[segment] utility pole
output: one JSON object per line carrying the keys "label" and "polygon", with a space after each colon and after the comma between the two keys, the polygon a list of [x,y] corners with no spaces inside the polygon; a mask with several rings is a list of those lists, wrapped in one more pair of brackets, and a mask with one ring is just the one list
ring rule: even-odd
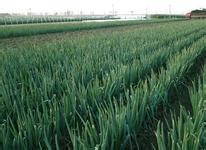
{"label": "utility pole", "polygon": [[113,17],[115,15],[114,4],[112,4],[112,11]]}
{"label": "utility pole", "polygon": [[146,11],[145,17],[148,18],[148,8],[147,7],[145,11]]}
{"label": "utility pole", "polygon": [[81,9],[80,14],[80,18],[82,22],[83,16],[83,11]]}
{"label": "utility pole", "polygon": [[171,18],[172,13],[172,9],[171,11],[172,7],[170,3],[169,6],[169,13]]}
{"label": "utility pole", "polygon": [[31,16],[32,12],[31,14],[31,8],[29,8],[27,12],[27,15],[30,16]]}

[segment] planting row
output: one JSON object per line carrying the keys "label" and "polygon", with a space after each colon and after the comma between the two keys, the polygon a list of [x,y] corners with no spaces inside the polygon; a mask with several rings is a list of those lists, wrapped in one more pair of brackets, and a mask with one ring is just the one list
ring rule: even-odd
{"label": "planting row", "polygon": [[105,20],[114,19],[118,19],[120,18],[110,17],[81,17],[73,18],[66,16],[8,16],[6,17],[0,17],[0,25],[13,25],[18,24],[16,25],[22,24],[26,24],[43,23],[48,23],[65,22],[69,22],[89,20]]}
{"label": "planting row", "polygon": [[[89,122],[88,120],[83,120],[84,127],[83,129],[80,127],[76,129],[71,128],[68,124],[68,131],[70,134],[73,146],[76,147],[73,149],[89,149],[95,147],[102,149],[123,149],[127,148],[132,149],[138,145],[138,134],[142,128],[146,120],[153,116],[157,113],[157,109],[160,104],[167,103],[168,96],[171,88],[182,81],[185,75],[197,58],[205,52],[205,41],[204,37],[192,46],[181,53],[179,53],[174,56],[176,58],[171,58],[167,64],[167,70],[162,69],[158,76],[154,75],[151,76],[146,83],[144,82],[140,84],[137,88],[132,88],[131,92],[126,91],[125,97],[121,97],[115,100],[107,102],[106,106],[101,105],[101,103],[97,103],[98,109],[98,115],[95,117],[91,111]],[[124,104],[126,100],[127,104]]]}
{"label": "planting row", "polygon": [[[199,86],[194,85],[194,87],[190,89],[190,98],[192,106],[192,110],[187,111],[184,107],[180,107],[180,111],[179,116],[172,114],[171,124],[164,125],[166,126],[166,127],[161,123],[159,122],[156,133],[158,144],[158,149],[161,150],[169,149],[184,150],[190,149],[194,150],[205,149],[206,147],[206,100],[205,102],[206,96],[206,92],[205,94],[206,88],[206,68],[204,68],[203,74],[203,78],[199,80]],[[163,131],[167,127],[167,132]]]}
{"label": "planting row", "polygon": [[[105,42],[101,44],[102,38],[94,42],[88,41],[84,42],[81,46],[77,47],[75,43],[63,45],[53,45],[44,47],[39,50],[35,47],[28,51],[28,47],[24,50],[18,50],[12,54],[8,52],[8,59],[6,59],[2,62],[5,71],[3,75],[5,84],[8,87],[5,87],[5,95],[10,95],[5,102],[10,114],[14,99],[20,103],[27,100],[28,98],[37,103],[39,102],[44,94],[42,92],[45,86],[47,86],[45,99],[51,99],[55,95],[60,99],[68,88],[68,86],[73,88],[73,81],[78,89],[80,85],[87,87],[87,85],[91,86],[97,76],[97,82],[105,80],[109,81],[103,86],[104,82],[97,86],[105,87],[103,93],[109,93],[107,92],[112,86],[113,82],[114,82],[117,90],[121,84],[117,82],[126,80],[127,85],[133,84],[150,73],[152,69],[156,70],[164,65],[169,56],[185,47],[189,46],[193,42],[205,34],[205,30],[195,29],[190,29],[180,34],[175,34],[170,37],[167,36],[171,43],[164,39],[167,34],[160,36],[158,33],[154,34],[154,38],[160,41],[159,43],[145,40],[138,42],[138,41],[133,44],[127,45],[128,41],[138,39],[135,35],[128,34],[123,36],[122,39],[118,38],[119,34],[112,36],[113,41],[103,39]],[[109,80],[111,70],[115,74],[116,81],[111,81]],[[143,47],[136,47],[133,52],[133,48],[144,43],[146,43]],[[125,71],[129,72],[122,76],[121,71]],[[151,57],[151,61],[147,63],[147,57]],[[184,36],[194,33],[195,31],[196,33],[185,38]],[[139,76],[134,78],[135,74],[139,74]],[[126,58],[124,52],[127,49]],[[118,93],[120,92],[114,89],[114,92]],[[45,85],[44,80],[49,83]],[[107,84],[111,82],[109,88]],[[24,92],[23,99],[22,98],[22,92]],[[17,90],[16,94],[12,92]],[[69,50],[65,49],[70,46]],[[151,49],[152,45],[155,49]],[[168,44],[164,46],[165,42]],[[31,93],[37,94],[35,96]],[[53,50],[50,49],[54,46]],[[175,28],[172,25],[171,28]],[[12,83],[7,83],[9,81]],[[108,89],[106,89],[106,84]],[[168,27],[164,29],[168,29]]]}
{"label": "planting row", "polygon": [[40,34],[53,33],[66,32],[70,31],[74,31],[87,30],[103,28],[116,27],[123,26],[136,25],[149,24],[167,22],[180,21],[182,20],[148,20],[142,21],[138,20],[135,20],[131,21],[117,21],[97,22],[93,22],[85,23],[87,22],[71,23],[62,23],[38,24],[33,24],[19,25],[15,25],[9,26],[11,25],[0,26],[0,38],[7,38],[12,37],[27,36]]}
{"label": "planting row", "polygon": [[154,115],[159,105],[163,102],[167,102],[167,96],[173,86],[180,82],[195,61],[205,50],[205,23],[200,21],[195,21],[188,24],[181,22],[173,23],[169,25],[148,29],[127,31],[123,33],[113,33],[108,39],[108,35],[100,35],[77,41],[66,41],[62,43],[53,44],[41,47],[28,47],[17,49],[7,50],[3,56],[1,65],[3,70],[1,99],[2,106],[1,113],[0,142],[5,149],[11,149],[12,147],[18,149],[28,149],[29,147],[55,149],[61,148],[86,149],[118,149],[127,147],[132,148],[138,145],[138,132],[142,129],[144,122]]}

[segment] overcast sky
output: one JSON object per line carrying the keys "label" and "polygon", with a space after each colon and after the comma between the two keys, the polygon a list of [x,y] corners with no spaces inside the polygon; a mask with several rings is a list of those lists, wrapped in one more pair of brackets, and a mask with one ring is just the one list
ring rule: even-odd
{"label": "overcast sky", "polygon": [[48,12],[63,12],[67,10],[70,10],[76,13],[82,11],[84,12],[82,13],[92,13],[90,12],[99,13],[107,13],[110,11],[114,10],[120,12],[127,12],[132,11],[136,12],[140,14],[151,13],[169,13],[169,4],[171,7],[171,11],[172,13],[181,14],[185,13],[193,9],[206,8],[206,0],[143,0],[89,0],[0,0],[0,12],[17,13],[24,13],[28,12],[30,7],[32,12],[43,12],[41,13]]}

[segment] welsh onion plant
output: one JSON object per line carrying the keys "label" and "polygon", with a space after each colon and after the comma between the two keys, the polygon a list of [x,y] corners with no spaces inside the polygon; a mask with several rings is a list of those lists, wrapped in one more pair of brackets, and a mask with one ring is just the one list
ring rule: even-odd
{"label": "welsh onion plant", "polygon": [[[117,56],[114,55],[114,51],[110,48],[111,44],[114,45],[118,40],[122,41],[123,39],[116,38],[118,39],[114,40],[114,43],[109,42],[110,44],[104,44],[102,48],[104,48],[99,52],[103,51],[105,53],[100,53],[100,56],[97,56],[97,54],[94,50],[94,58],[92,55],[92,57],[88,56],[91,58],[86,57],[85,62],[83,57],[87,55],[80,49],[88,49],[92,48],[94,49],[94,46],[91,47],[86,45],[84,46],[80,46],[77,50],[77,47],[72,43],[73,44],[68,46],[70,46],[70,51],[67,52],[71,53],[72,56],[80,56],[80,57],[77,62],[76,60],[74,63],[76,63],[78,64],[73,64],[73,62],[70,60],[74,59],[68,55],[67,54],[68,58],[62,55],[66,54],[64,50],[60,52],[58,51],[53,51],[53,54],[51,54],[51,58],[47,57],[48,58],[50,59],[54,57],[56,54],[57,61],[61,61],[56,65],[59,66],[63,64],[71,64],[71,66],[67,68],[65,68],[65,69],[61,67],[60,68],[64,69],[59,71],[58,72],[57,76],[60,72],[60,76],[62,76],[63,72],[69,72],[67,71],[68,69],[70,70],[74,68],[74,70],[70,72],[74,73],[74,75],[71,75],[74,77],[75,81],[75,83],[81,81],[82,76],[87,75],[83,80],[93,79],[92,78],[96,76],[91,77],[89,74],[95,73],[95,70],[90,69],[92,68],[96,68],[98,67],[91,67],[89,64],[92,62],[87,60],[91,60],[94,59],[94,66],[96,63],[95,64],[96,60],[97,62],[96,57],[99,61],[99,57],[101,57],[103,58],[102,62],[104,62],[109,59],[112,65],[110,66],[120,66],[117,64],[121,64],[121,59],[119,62],[119,60],[113,63],[113,60],[115,60],[115,56],[117,59],[119,55],[123,52],[125,48],[127,49],[131,49],[136,45],[134,45],[131,47],[127,47],[120,49],[121,50],[120,53],[117,53]],[[47,63],[50,61],[47,59],[46,60],[44,56],[48,55],[47,51],[44,52],[46,53],[42,53],[40,49],[39,54],[35,52],[35,48],[31,50],[35,53],[31,52],[31,56],[29,53],[29,58],[27,58],[28,60],[26,60],[24,61],[28,61],[33,58],[30,57],[36,56],[34,57],[42,58],[42,60],[36,60],[31,64],[24,66],[24,63],[22,63],[23,67],[22,65],[23,68],[28,68],[27,71],[32,69],[36,62],[38,62],[38,65],[36,65],[36,71],[34,69],[34,73],[35,72],[39,70],[42,68],[49,74],[55,72],[55,70],[51,66],[53,65],[49,65],[48,68],[41,64],[43,64],[47,65]],[[91,45],[98,45],[99,48],[100,46],[100,44],[96,40],[93,44],[92,42]],[[99,65],[97,70],[102,70],[102,67],[105,71],[104,67],[101,66],[103,65]],[[76,73],[81,71],[82,70],[81,74],[78,77]],[[43,49],[51,49],[51,47],[46,47],[43,47]],[[109,67],[109,64],[106,63],[107,68],[115,68],[113,67]],[[55,49],[58,48],[62,49],[62,47],[57,47],[56,45]],[[161,58],[161,53],[162,49],[158,52],[160,52],[160,56]],[[103,54],[104,56],[106,52],[106,57],[102,57]],[[21,53],[26,53],[27,49],[25,47],[26,51]],[[78,67],[79,65],[80,67],[82,63],[83,64],[81,68]],[[16,79],[17,82],[22,79]],[[48,76],[50,77],[47,79],[51,78],[51,81],[53,77]],[[187,43],[182,43],[182,45],[185,45]],[[71,49],[74,47],[75,51]],[[165,58],[167,58],[167,54],[166,53]],[[111,58],[108,56],[113,55],[112,57]],[[154,61],[156,61],[156,59],[154,56]],[[125,41],[126,44],[129,41]],[[30,66],[30,67],[33,67],[30,69],[28,67]],[[31,76],[35,76],[35,73]],[[146,62],[146,57],[144,58]],[[19,62],[15,63],[13,64],[19,64],[17,63]],[[18,66],[13,66],[14,68]],[[84,68],[88,68],[89,69],[84,69]],[[108,72],[107,70],[109,69],[106,69],[107,73]],[[37,82],[41,82],[42,78],[40,81]],[[107,52],[107,48],[109,49]],[[139,52],[140,54],[141,56],[141,52]],[[15,57],[12,59],[16,59]],[[69,57],[70,59],[69,61],[68,59]],[[34,79],[34,83],[36,82]],[[136,61],[134,64],[137,63]],[[112,38],[115,39],[115,37]],[[118,47],[117,47],[118,49],[120,48]],[[173,48],[176,49],[176,47]],[[143,51],[142,51],[143,53],[145,52]],[[107,54],[108,52],[109,54],[109,55]],[[141,60],[142,62],[144,61],[142,60]],[[150,67],[147,68],[150,69]],[[28,76],[30,76],[29,73]],[[52,81],[49,82],[52,83]],[[100,41],[102,40],[101,38]],[[111,52],[108,51],[113,51]],[[84,65],[85,63],[85,67]]]}
{"label": "welsh onion plant", "polygon": [[175,22],[175,20],[149,20],[143,21],[137,20],[139,21],[134,20],[136,21],[110,21],[98,23],[99,22],[93,22],[89,23],[85,22],[75,23],[59,23],[51,24],[53,23],[47,24],[29,24],[18,26],[20,25],[4,26],[0,26],[0,38],[6,38],[13,37],[26,36],[42,34],[51,33],[55,33],[72,31],[89,30],[94,29],[105,28],[118,27],[123,26],[149,24],[160,23]]}
{"label": "welsh onion plant", "polygon": [[[27,149],[31,147],[46,149],[50,148],[54,149],[58,147],[62,148],[67,147],[72,147],[75,149],[76,143],[80,146],[92,142],[91,148],[98,147],[107,147],[112,143],[114,148],[120,145],[126,146],[133,136],[133,131],[138,130],[142,123],[142,118],[145,119],[145,109],[148,109],[148,105],[141,107],[141,101],[136,102],[132,99],[140,99],[144,96],[148,96],[148,92],[142,93],[143,89],[150,91],[152,84],[148,86],[146,82],[137,92],[135,87],[131,87],[131,91],[127,91],[119,94],[119,98],[113,98],[113,91],[116,86],[124,86],[125,82],[116,82],[122,79],[130,66],[125,63],[125,53],[132,55],[135,51],[137,56],[145,65],[141,64],[136,58],[132,61],[133,66],[137,65],[153,70],[149,67],[145,67],[150,63],[145,60],[150,56],[154,57],[152,62],[155,63],[161,61],[156,58],[172,58],[179,51],[186,45],[186,49],[190,44],[191,41],[195,41],[205,33],[201,29],[206,25],[194,20],[191,27],[185,23],[176,23],[177,27],[173,27],[174,23],[163,28],[159,27],[156,31],[145,29],[143,33],[136,31],[127,32],[111,35],[109,40],[108,37],[101,37],[95,36],[88,40],[84,40],[75,42],[66,40],[65,44],[53,44],[41,47],[27,47],[7,52],[3,57],[2,63],[4,72],[3,75],[3,105],[6,110],[3,110],[4,116],[1,121],[4,140],[2,142],[5,149],[11,149],[15,147],[22,149]],[[160,50],[146,53],[136,48],[139,44],[143,44],[148,48],[156,44],[151,41],[156,38],[162,41],[164,37],[168,37],[171,30],[175,35],[170,38],[176,41],[170,43],[164,41],[175,49],[172,53],[172,48],[159,48],[161,44],[155,48]],[[108,67],[107,72],[103,75],[101,80],[95,75],[91,77],[90,73],[97,72],[103,68],[101,66]],[[99,122],[106,123],[101,126],[101,130],[108,130],[109,132],[101,133],[110,138],[106,139],[99,135]],[[92,81],[84,86],[81,79],[85,77]],[[131,42],[129,41],[137,40],[145,33],[141,42]],[[111,125],[113,117],[115,124],[119,125],[118,129]],[[111,136],[120,140],[116,142],[111,142]],[[82,136],[89,137],[79,145],[79,141],[83,140]],[[102,140],[105,146],[100,145],[98,138]],[[184,39],[183,35],[188,35],[190,40]],[[154,95],[160,91],[154,89],[154,93],[150,94]],[[189,27],[186,31],[181,31],[184,27]],[[189,34],[194,34],[195,30],[198,33],[193,36]],[[187,66],[188,62],[181,62]],[[113,127],[117,133],[112,132]],[[194,55],[191,52],[186,55]],[[165,34],[161,33],[164,28]],[[180,32],[176,35],[175,30]],[[95,66],[91,66],[91,61]],[[178,76],[178,71],[174,74]],[[121,144],[123,140],[126,144]],[[106,122],[107,117],[111,116]],[[144,57],[143,53],[148,56]],[[150,42],[152,44],[147,47]]]}
{"label": "welsh onion plant", "polygon": [[198,114],[195,118],[190,118],[192,117],[188,114],[187,114],[185,110],[181,107],[180,115],[178,118],[173,116],[172,119],[172,123],[171,127],[167,133],[165,135],[163,125],[159,123],[157,129],[156,134],[157,138],[158,148],[159,150],[163,150],[168,149],[168,150],[173,149],[182,150],[186,150],[190,149],[195,150],[199,150],[200,148],[200,139],[203,132],[203,128],[202,123],[203,118],[202,114]]}
{"label": "welsh onion plant", "polygon": [[77,21],[81,21],[81,20],[77,18],[71,19],[73,18],[64,17],[64,18],[61,16],[56,17],[54,16],[49,16],[45,17],[41,16],[12,16],[8,17],[0,17],[0,25],[6,25],[25,24],[42,23],[59,22],[66,22]]}
{"label": "welsh onion plant", "polygon": [[192,106],[192,110],[189,111],[193,113],[190,113],[182,107],[181,106],[179,118],[172,114],[172,124],[167,126],[168,130],[169,131],[164,131],[164,127],[165,128],[163,124],[159,122],[156,133],[157,141],[158,145],[158,149],[162,150],[165,149],[173,149],[184,150],[191,149],[195,150],[204,149],[206,148],[206,125],[205,127],[206,119],[206,111],[205,113],[206,107],[205,96],[206,96],[205,92],[205,88],[206,80],[205,81],[206,73],[206,69],[205,67],[203,74],[203,79],[199,84],[198,88],[195,87],[197,87],[194,83],[194,87],[190,89],[190,98]]}
{"label": "welsh onion plant", "polygon": [[[181,54],[177,54],[175,59],[171,59],[171,60],[168,64],[168,68],[159,75],[158,81],[156,77],[152,77],[149,81],[149,87],[142,86],[145,88],[136,90],[139,91],[149,90],[149,94],[145,97],[147,98],[139,97],[134,102],[142,102],[142,106],[132,104],[132,106],[138,106],[134,108],[126,107],[131,104],[125,105],[120,105],[120,109],[116,105],[108,109],[104,107],[106,114],[100,110],[98,117],[96,127],[94,122],[94,118],[91,119],[90,123],[85,123],[85,128],[82,133],[76,135],[72,133],[72,139],[76,139],[76,141],[73,141],[75,146],[79,145],[78,149],[88,149],[96,147],[108,149],[123,149],[129,145],[131,150],[134,142],[131,140],[135,138],[143,125],[143,121],[149,113],[149,117],[153,116],[157,112],[157,108],[160,103],[166,103],[168,94],[170,89],[173,84],[177,84],[182,81],[182,79],[190,66],[195,60],[205,49],[205,40],[203,37],[201,40],[194,44],[191,48],[187,49]],[[136,115],[133,119],[131,114],[127,116],[126,114],[132,112],[130,111],[136,109]],[[105,133],[105,131],[108,131],[108,136],[101,133]],[[106,148],[102,143],[108,143]],[[114,112],[114,111],[117,107],[118,112]],[[138,109],[140,107],[144,107],[146,108]]]}

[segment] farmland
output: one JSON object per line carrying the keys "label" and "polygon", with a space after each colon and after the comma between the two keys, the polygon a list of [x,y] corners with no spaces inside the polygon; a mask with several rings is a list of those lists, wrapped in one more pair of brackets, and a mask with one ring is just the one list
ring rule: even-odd
{"label": "farmland", "polygon": [[206,53],[206,20],[149,20],[147,21],[136,21],[93,23],[30,25],[16,25],[0,27],[0,126],[0,148],[7,150],[14,149],[61,149],[88,150],[93,149],[97,150],[130,149],[157,149],[161,150],[174,149],[182,150],[190,149],[206,149],[206,103],[205,99],[206,71],[205,63]]}
{"label": "farmland", "polygon": [[17,15],[18,16],[12,15],[9,15],[5,16],[0,16],[0,25],[13,25],[18,24],[16,25],[23,24],[30,24],[47,23],[65,22],[75,22],[89,20],[98,20],[119,19],[111,16],[94,17],[86,16],[84,16],[70,17],[66,15],[58,16],[49,15],[43,16],[39,15],[33,16],[34,15],[29,16],[25,16]]}
{"label": "farmland", "polygon": [[[21,36],[25,36],[42,34],[51,33],[56,33],[63,32],[74,31],[87,30],[105,28],[117,27],[126,26],[148,24],[153,23],[151,24],[163,22],[168,22],[175,21],[170,19],[164,20],[160,20],[156,19],[158,20],[153,20],[139,21],[135,20],[127,21],[116,21],[112,22],[108,21],[100,23],[94,22],[90,23],[77,23],[79,22],[73,23],[60,23],[54,24],[56,23],[44,24],[36,24],[16,25],[12,25],[0,26],[0,38],[16,37]],[[177,21],[179,20],[183,20],[181,19],[177,19]]]}

